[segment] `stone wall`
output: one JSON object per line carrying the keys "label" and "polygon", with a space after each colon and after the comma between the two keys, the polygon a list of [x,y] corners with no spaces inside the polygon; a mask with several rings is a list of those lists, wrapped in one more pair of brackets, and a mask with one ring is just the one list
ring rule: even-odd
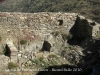
{"label": "stone wall", "polygon": [[[29,42],[33,42],[33,40],[36,44],[36,40],[39,41],[41,40],[42,41],[46,39],[52,32],[54,32],[58,31],[64,33],[69,33],[70,28],[74,25],[76,18],[78,14],[74,13],[61,13],[63,12],[55,13],[48,12],[32,13],[17,13],[13,12],[15,13],[4,12],[0,12],[0,35],[1,35],[3,39],[2,38],[2,42],[4,42],[8,39],[10,39],[14,41],[16,46],[17,46],[17,43],[15,43],[22,39],[25,39],[29,41]],[[33,45],[30,43],[27,44],[30,46],[29,44]],[[60,23],[62,20],[62,24]],[[42,43],[43,45],[43,42]]]}
{"label": "stone wall", "polygon": [[[6,38],[9,38],[14,40],[23,38],[30,39],[28,40],[32,39],[32,40],[38,35],[44,37],[41,35],[48,35],[52,32],[57,30],[68,33],[72,26],[74,25],[77,15],[80,15],[76,13],[61,13],[63,12],[55,13],[48,12],[32,13],[14,13],[4,12],[0,12],[0,32],[4,32],[2,33],[0,33],[0,35],[2,35],[4,39],[2,40],[6,40]],[[99,29],[98,24],[95,24],[97,25],[93,27],[93,36],[95,36],[95,35]],[[60,25],[60,21],[63,21],[62,25]],[[83,18],[85,17],[80,17]]]}
{"label": "stone wall", "polygon": [[[8,44],[5,42],[9,39],[10,40],[12,40],[12,42],[19,52],[18,53],[15,57],[19,60],[23,60],[18,62],[21,64],[25,62],[23,61],[25,61],[31,58],[32,59],[33,59],[34,53],[40,51],[43,47],[44,41],[47,41],[50,45],[51,46],[50,51],[57,53],[61,52],[63,49],[63,48],[68,46],[67,41],[67,39],[64,40],[62,37],[62,34],[69,34],[70,29],[74,26],[78,15],[79,18],[85,20],[87,23],[86,28],[88,27],[88,29],[83,28],[84,27],[84,23],[81,28],[80,26],[84,21],[79,20],[79,23],[77,24],[76,22],[77,27],[78,26],[79,30],[76,35],[81,34],[84,29],[87,30],[92,28],[91,35],[91,36],[96,37],[97,37],[97,33],[99,32],[100,27],[97,23],[90,20],[84,19],[86,18],[77,13],[66,13],[60,12],[56,13],[46,12],[32,13],[28,13],[12,12],[14,13],[6,12],[0,12],[0,35],[2,38],[2,42],[1,40],[0,45],[4,44]],[[20,42],[21,39],[23,39],[27,40],[27,43],[25,45],[21,45]],[[1,46],[0,48],[1,48],[0,50],[3,50]],[[10,58],[13,59],[13,57]],[[81,33],[80,31],[81,29]],[[12,54],[13,56],[13,53]]]}
{"label": "stone wall", "polygon": [[[73,13],[48,13],[50,12],[45,13],[41,12],[43,13],[13,13],[1,12],[0,15],[0,28],[1,28],[0,30],[5,32],[1,33],[4,35],[6,35],[18,37],[18,35],[26,36],[25,35],[27,34],[23,34],[23,32],[26,32],[30,34],[32,36],[29,38],[33,38],[34,37],[33,33],[35,33],[35,35],[41,34],[48,35],[49,35],[48,33],[53,31],[51,30],[59,30],[57,29],[61,28],[59,21],[60,20],[62,20],[63,21],[62,28],[68,32],[74,23],[77,15],[79,14]],[[3,25],[3,30],[2,28]],[[17,34],[12,34],[15,33]],[[67,27],[67,31],[66,29]],[[26,35],[28,36],[28,34]]]}

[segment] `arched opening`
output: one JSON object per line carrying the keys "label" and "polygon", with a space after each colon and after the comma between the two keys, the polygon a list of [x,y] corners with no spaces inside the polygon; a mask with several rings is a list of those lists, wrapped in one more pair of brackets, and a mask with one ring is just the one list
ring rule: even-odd
{"label": "arched opening", "polygon": [[58,20],[59,24],[59,25],[63,25],[63,20]]}
{"label": "arched opening", "polygon": [[51,46],[51,45],[48,41],[44,41],[43,46],[41,51],[46,51],[50,52]]}
{"label": "arched opening", "polygon": [[7,44],[6,43],[5,50],[5,56],[6,56],[10,57],[11,55],[11,51]]}

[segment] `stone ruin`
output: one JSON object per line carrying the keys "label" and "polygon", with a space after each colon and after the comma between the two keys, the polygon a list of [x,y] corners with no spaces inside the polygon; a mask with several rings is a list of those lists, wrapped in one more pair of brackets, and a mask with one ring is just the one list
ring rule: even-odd
{"label": "stone ruin", "polygon": [[[78,20],[79,22],[77,26],[77,22],[76,24],[76,28],[80,28],[83,30],[82,33],[86,27],[90,28],[88,29],[92,28],[91,32],[91,36],[93,37],[97,37],[97,33],[98,35],[100,31],[100,24],[97,23],[85,18],[78,13],[68,13],[60,12],[56,13],[46,12],[33,13],[29,13],[11,12],[0,12],[0,34],[2,37],[2,41],[0,41],[4,44],[6,44],[6,50],[7,50],[9,55],[8,55],[11,59],[12,62],[17,62],[17,59],[21,59],[19,58],[22,57],[28,58],[28,55],[26,54],[25,56],[25,52],[29,52],[28,54],[32,54],[36,51],[38,51],[42,49],[45,50],[45,49],[50,51],[54,51],[54,49],[57,53],[59,49],[60,50],[61,50],[61,46],[65,43],[64,42],[61,35],[55,37],[51,34],[53,33],[57,33],[58,31],[58,35],[60,33],[69,34],[69,32],[73,26],[74,26],[76,21],[79,16],[80,19]],[[28,40],[27,44],[23,45],[20,45],[19,42],[21,39],[25,39]],[[82,26],[84,29],[82,29],[80,24],[79,23],[83,22],[85,22],[81,20],[86,20],[87,24],[86,22],[87,25],[83,24]],[[77,35],[78,34],[82,35],[81,34],[79,29],[79,32],[78,30],[76,35],[75,33],[75,36],[79,36]],[[7,39],[9,39],[13,40],[13,42],[9,41],[10,42],[6,42]],[[47,42],[49,46],[46,47],[44,47],[44,45],[46,46]],[[84,36],[87,34],[85,32]],[[31,55],[32,57],[33,59],[33,55]],[[76,31],[75,29],[74,32]]]}
{"label": "stone ruin", "polygon": [[9,57],[10,58],[10,62],[17,62],[17,56],[18,50],[14,45],[12,41],[8,41],[6,44],[5,49],[6,50],[5,55]]}

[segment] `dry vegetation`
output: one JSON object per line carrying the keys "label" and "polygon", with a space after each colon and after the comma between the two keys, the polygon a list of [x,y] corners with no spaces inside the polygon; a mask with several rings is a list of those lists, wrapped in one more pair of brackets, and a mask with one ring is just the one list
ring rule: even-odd
{"label": "dry vegetation", "polygon": [[100,0],[5,0],[5,2],[1,3],[0,6],[0,10],[3,11],[8,11],[13,12],[11,11],[16,12],[16,11],[21,12],[32,12],[30,13],[37,12],[75,12],[83,14],[81,15],[85,15],[85,16],[97,21],[98,23],[100,20],[100,7],[99,9],[100,5]]}

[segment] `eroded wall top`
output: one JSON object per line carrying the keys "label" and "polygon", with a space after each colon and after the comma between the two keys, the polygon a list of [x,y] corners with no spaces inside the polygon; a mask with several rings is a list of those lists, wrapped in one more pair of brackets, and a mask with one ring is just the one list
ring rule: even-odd
{"label": "eroded wall top", "polygon": [[36,35],[40,35],[41,37],[41,33],[43,35],[49,35],[49,33],[51,33],[53,31],[59,30],[59,31],[61,30],[63,32],[67,32],[65,33],[69,32],[70,28],[74,25],[76,18],[78,14],[76,13],[64,13],[60,12],[56,13],[47,12],[33,13],[23,13],[17,12],[19,13],[13,12],[14,13],[6,12],[0,12],[0,32],[4,32],[2,33],[0,33],[0,35],[1,35],[5,36],[3,37],[6,38],[6,36],[12,38],[20,38],[18,39],[24,38],[31,39]]}

